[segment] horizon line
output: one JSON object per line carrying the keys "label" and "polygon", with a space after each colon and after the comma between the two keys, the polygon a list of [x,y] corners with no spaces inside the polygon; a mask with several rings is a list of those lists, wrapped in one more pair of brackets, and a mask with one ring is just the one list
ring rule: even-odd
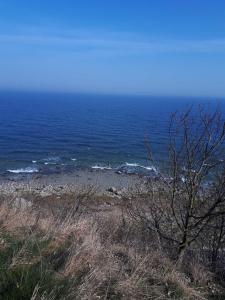
{"label": "horizon line", "polygon": [[224,96],[202,95],[186,95],[167,94],[135,93],[128,93],[124,92],[118,93],[98,91],[92,91],[88,92],[80,91],[69,91],[57,90],[59,91],[49,90],[23,89],[11,89],[1,88],[0,86],[0,93],[23,93],[50,94],[69,95],[98,96],[104,96],[108,97],[112,96],[123,97],[139,97],[148,98],[146,97],[153,98],[185,98],[200,99],[205,98],[209,99],[215,98],[215,100],[225,100],[225,94]]}

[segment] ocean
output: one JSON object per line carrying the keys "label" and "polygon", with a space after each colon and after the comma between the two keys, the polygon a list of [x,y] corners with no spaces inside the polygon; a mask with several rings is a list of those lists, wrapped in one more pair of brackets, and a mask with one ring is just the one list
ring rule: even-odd
{"label": "ocean", "polygon": [[[209,104],[213,109],[219,102],[222,108],[225,108],[225,100],[194,98],[166,97],[128,96],[116,96],[94,95],[18,92],[0,92],[0,174],[6,176],[10,174],[29,174],[38,173],[43,174],[69,172],[82,168],[95,169],[113,169],[128,172],[151,172],[155,170],[166,162],[167,154],[168,128],[171,113],[175,111],[183,111],[192,105]],[[150,161],[145,141],[150,141],[152,146],[154,162]]]}

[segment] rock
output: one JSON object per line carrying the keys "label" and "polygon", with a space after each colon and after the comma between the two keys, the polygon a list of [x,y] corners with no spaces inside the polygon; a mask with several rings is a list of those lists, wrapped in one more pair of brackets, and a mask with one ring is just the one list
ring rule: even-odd
{"label": "rock", "polygon": [[114,173],[118,174],[122,174],[123,172],[119,170]]}
{"label": "rock", "polygon": [[30,207],[32,206],[32,202],[23,198],[16,198],[14,202],[14,204],[13,202],[15,208],[25,209]]}
{"label": "rock", "polygon": [[109,187],[107,190],[108,192],[118,195],[118,192],[116,188],[114,187]]}
{"label": "rock", "polygon": [[116,194],[119,196],[122,196],[123,192],[120,190],[119,192],[118,190]]}
{"label": "rock", "polygon": [[40,192],[40,196],[42,197],[46,197],[51,196],[52,192],[50,189],[44,189]]}

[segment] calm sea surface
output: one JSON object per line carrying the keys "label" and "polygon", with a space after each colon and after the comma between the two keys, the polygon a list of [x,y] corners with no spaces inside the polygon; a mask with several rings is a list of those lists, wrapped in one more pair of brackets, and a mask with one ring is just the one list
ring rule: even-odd
{"label": "calm sea surface", "polygon": [[[199,104],[210,103],[212,109],[218,103],[217,99],[171,98],[112,96],[81,95],[28,93],[12,93],[0,92],[0,174],[14,174],[38,172],[42,173],[71,171],[77,168],[118,168],[122,166],[127,170],[151,170],[152,164],[148,160],[148,154],[145,144],[146,139],[151,140],[156,160],[162,163],[166,158],[166,143],[168,135],[168,125],[170,114],[175,111],[182,111],[192,104]],[[220,105],[225,109],[225,100],[220,100]]]}

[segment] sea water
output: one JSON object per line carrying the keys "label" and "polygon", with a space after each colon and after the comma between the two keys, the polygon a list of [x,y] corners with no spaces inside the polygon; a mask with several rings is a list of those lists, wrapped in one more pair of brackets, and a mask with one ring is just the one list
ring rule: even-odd
{"label": "sea water", "polygon": [[[208,98],[130,96],[94,95],[18,92],[0,92],[0,174],[21,174],[67,172],[82,168],[87,168],[95,170],[110,169],[121,170],[127,172],[147,172],[157,171],[158,165],[166,162],[168,151],[168,130],[171,113],[175,111],[181,112],[193,106],[208,104],[214,109],[219,102],[223,110],[225,103],[224,99]],[[152,146],[153,160],[149,158],[148,144]]]}

